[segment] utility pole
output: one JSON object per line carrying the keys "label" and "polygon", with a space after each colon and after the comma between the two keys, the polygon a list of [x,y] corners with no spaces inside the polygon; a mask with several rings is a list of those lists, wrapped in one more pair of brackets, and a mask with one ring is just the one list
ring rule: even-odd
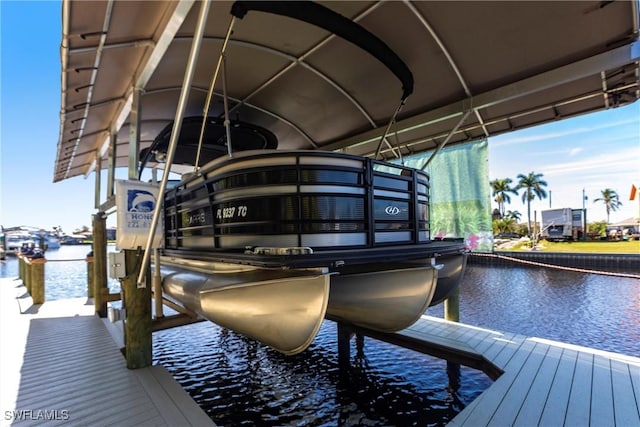
{"label": "utility pole", "polygon": [[586,203],[588,199],[588,198],[585,193],[585,189],[583,187],[582,194],[582,208],[583,212],[582,216],[583,220],[583,227],[582,240],[585,241],[587,240],[587,230],[588,232],[587,224]]}

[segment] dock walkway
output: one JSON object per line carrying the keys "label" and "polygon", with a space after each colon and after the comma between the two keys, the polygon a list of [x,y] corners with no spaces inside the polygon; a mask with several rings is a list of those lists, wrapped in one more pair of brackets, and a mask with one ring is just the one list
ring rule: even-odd
{"label": "dock walkway", "polygon": [[481,358],[503,372],[495,382],[450,422],[449,426],[622,426],[627,427],[640,426],[640,358],[537,338],[499,332],[448,321],[424,315],[418,322],[398,334],[400,339],[413,341],[439,349],[443,353],[469,358]]}
{"label": "dock walkway", "polygon": [[[83,298],[49,302],[42,305],[31,305],[23,287],[18,280],[0,279],[0,323],[2,343],[0,378],[0,408],[2,412],[2,425],[51,425],[132,426],[137,425],[197,426],[216,425],[162,366],[128,370],[117,345],[102,320],[93,314],[94,308]],[[413,326],[395,334],[364,334],[485,370],[496,381],[450,422],[449,426],[609,426],[640,427],[640,358],[537,338],[499,332],[423,315]]]}
{"label": "dock walkway", "polygon": [[101,319],[94,315],[93,304],[87,305],[84,298],[47,302],[41,305],[31,305],[25,289],[19,280],[0,279],[0,322],[2,345],[0,371],[0,408],[2,412],[2,425],[23,426],[35,425],[138,426],[197,426],[216,425],[162,366],[155,366],[134,370],[127,369],[124,357]]}

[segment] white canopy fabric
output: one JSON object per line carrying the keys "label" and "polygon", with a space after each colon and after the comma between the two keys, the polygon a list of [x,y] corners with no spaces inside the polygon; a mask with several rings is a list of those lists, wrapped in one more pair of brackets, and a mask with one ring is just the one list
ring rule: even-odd
{"label": "white canopy fabric", "polygon": [[[333,1],[320,3],[358,23],[382,40],[407,64],[415,80],[414,91],[400,112],[380,155],[387,159],[432,149],[449,137],[449,145],[635,102],[640,97],[639,80],[638,1],[494,1]],[[140,135],[140,149],[147,148],[162,129],[174,120],[202,3],[188,0],[174,1],[75,1],[63,0],[61,62],[62,87],[59,136],[53,182],[93,172],[98,161],[101,168],[127,166],[132,158],[130,135]],[[369,157],[375,154],[381,137],[400,100],[403,87],[389,70],[364,51],[322,29],[278,15],[251,12],[236,22],[226,52],[226,81],[232,117],[267,128],[279,138],[279,148],[337,150]],[[211,2],[184,116],[202,116],[207,94],[230,21],[231,2]],[[219,117],[222,111],[223,79],[218,77],[208,115]]]}

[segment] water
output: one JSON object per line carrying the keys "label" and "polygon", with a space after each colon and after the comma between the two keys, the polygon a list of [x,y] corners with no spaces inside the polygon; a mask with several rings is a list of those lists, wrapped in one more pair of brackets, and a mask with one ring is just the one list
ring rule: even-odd
{"label": "water", "polygon": [[337,357],[336,327],[333,322],[326,321],[313,344],[304,352],[295,356],[284,356],[274,350],[207,322],[154,333],[154,359],[164,365],[218,425],[444,425],[492,383],[483,373],[466,368],[460,370],[460,385],[449,385],[447,362],[365,338],[364,347],[359,354],[352,343],[352,361],[349,367],[340,369]]}
{"label": "water", "polygon": [[[45,301],[52,301],[67,298],[87,297],[87,264],[85,260],[91,249],[91,245],[64,245],[57,249],[51,249],[46,252],[45,279]],[[19,267],[17,259],[8,255],[5,262],[0,262],[0,277],[19,277]],[[117,280],[109,279],[108,283],[110,292],[116,293],[120,292],[120,285]],[[114,245],[109,245],[108,251],[115,251]]]}
{"label": "water", "polygon": [[[496,330],[549,339],[640,357],[640,279],[614,277],[561,270],[524,267],[473,266],[468,268],[461,287],[460,304],[460,322]],[[427,314],[441,317],[443,309],[442,305],[427,309]]]}
{"label": "water", "polygon": [[[352,339],[351,362],[345,369],[338,366],[336,325],[327,320],[309,349],[297,356],[284,356],[260,344],[207,322],[154,333],[154,363],[164,365],[218,425],[444,425],[490,385],[492,381],[480,372],[462,366],[458,372],[445,361],[367,338],[360,349]],[[470,265],[461,286],[460,313],[462,322],[488,328],[551,339],[640,357],[640,280],[528,267],[494,267]],[[46,266],[47,281],[46,298],[50,300],[86,296],[86,262],[49,262]],[[63,246],[60,250],[47,252],[47,259],[85,258],[90,246]],[[17,277],[17,261],[10,259],[0,265],[0,277]],[[428,315],[443,317],[443,305],[427,309]],[[110,282],[112,293],[119,290],[117,282]]]}

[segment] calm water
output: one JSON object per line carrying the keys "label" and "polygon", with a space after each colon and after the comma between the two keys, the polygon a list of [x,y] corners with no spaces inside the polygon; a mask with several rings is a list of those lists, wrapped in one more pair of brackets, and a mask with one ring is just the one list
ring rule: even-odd
{"label": "calm water", "polygon": [[[366,338],[362,349],[352,340],[351,365],[340,369],[337,359],[336,328],[334,322],[326,321],[309,349],[297,356],[284,356],[260,344],[207,322],[154,333],[154,361],[165,366],[218,425],[444,425],[492,383],[483,373],[463,367],[457,372],[444,361]],[[640,280],[528,267],[491,267],[474,265],[469,267],[461,288],[460,314],[462,322],[487,328],[557,340],[640,357]],[[47,279],[46,300],[86,296],[86,263],[82,262],[49,262],[46,266]],[[47,254],[48,260],[85,258],[90,246],[64,246]],[[0,277],[17,277],[17,261],[10,259],[0,265]],[[444,308],[440,305],[427,310],[427,314],[442,317]],[[120,290],[114,280],[110,285],[112,292]]]}

